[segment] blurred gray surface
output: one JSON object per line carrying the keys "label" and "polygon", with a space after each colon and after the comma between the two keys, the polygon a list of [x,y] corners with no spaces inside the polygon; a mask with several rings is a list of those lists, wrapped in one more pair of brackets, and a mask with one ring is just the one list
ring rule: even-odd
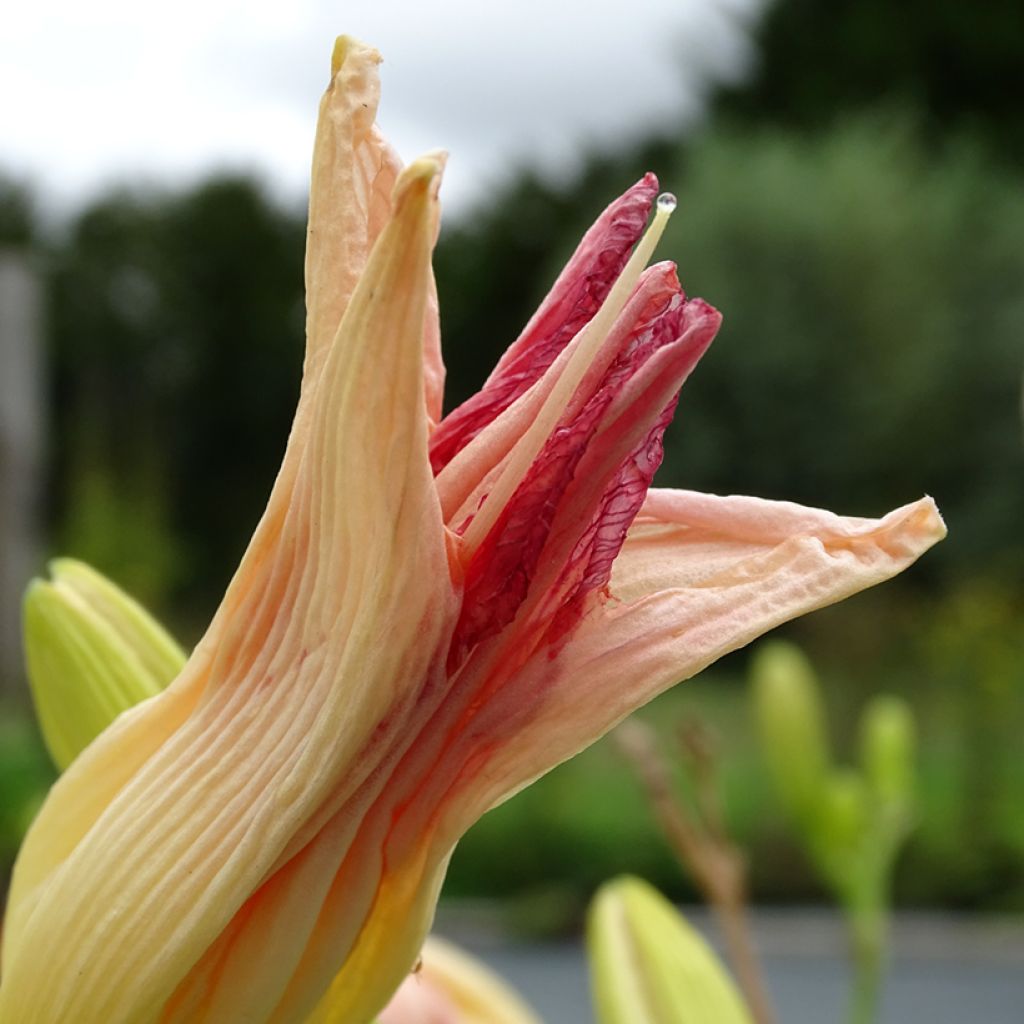
{"label": "blurred gray surface", "polygon": [[[888,979],[880,1024],[1024,1024],[1024,923],[937,915],[908,915],[898,918],[894,931],[895,955]],[[844,1021],[848,980],[841,925],[836,915],[826,911],[771,911],[755,913],[755,931],[764,957],[780,1024],[829,1024]],[[586,963],[580,941],[529,944],[503,941],[498,935],[458,914],[441,914],[438,930],[464,945],[490,964],[527,998],[547,1024],[591,1024]],[[714,941],[714,934],[705,911],[686,910],[687,917]]]}
{"label": "blurred gray surface", "polygon": [[30,261],[19,251],[0,248],[0,697],[21,675],[20,614],[22,592],[35,564],[38,542],[44,435],[42,319],[42,296],[38,277]]}

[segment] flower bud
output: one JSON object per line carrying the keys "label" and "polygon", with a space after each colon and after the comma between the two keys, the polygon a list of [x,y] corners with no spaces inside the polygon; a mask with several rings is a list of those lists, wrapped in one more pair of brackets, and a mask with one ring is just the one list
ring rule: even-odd
{"label": "flower bud", "polygon": [[820,803],[813,824],[814,834],[823,850],[830,856],[846,854],[864,837],[868,822],[868,794],[866,785],[860,775],[850,769],[841,769],[831,774],[825,782]]}
{"label": "flower bud", "polygon": [[589,913],[587,931],[594,1006],[598,1024],[701,1024],[712,1021],[716,1024],[750,1024],[751,1018],[729,976],[707,944],[664,897],[644,881],[626,876],[604,884],[596,895]]}
{"label": "flower bud", "polygon": [[762,645],[754,656],[752,670],[755,716],[766,758],[782,801],[796,820],[805,823],[815,816],[824,780],[829,770],[829,758],[824,713],[814,672],[806,656],[795,645],[781,641],[773,641]]}
{"label": "flower bud", "polygon": [[883,803],[907,805],[912,799],[914,786],[914,758],[916,731],[912,711],[906,702],[895,696],[887,695],[874,698],[867,707],[861,719],[861,757],[867,779],[876,797]]}
{"label": "flower bud", "polygon": [[155,619],[122,590],[88,565],[69,559],[57,559],[50,564],[52,581],[34,579],[25,594],[23,610],[24,639],[28,676],[43,736],[54,762],[62,770],[123,711],[164,689],[185,663],[185,653]]}

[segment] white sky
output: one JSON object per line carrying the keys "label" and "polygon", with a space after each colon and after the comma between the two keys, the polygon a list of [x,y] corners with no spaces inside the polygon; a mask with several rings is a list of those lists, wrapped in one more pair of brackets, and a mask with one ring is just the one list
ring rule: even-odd
{"label": "white sky", "polygon": [[450,208],[480,198],[508,167],[530,164],[554,172],[569,167],[584,143],[611,147],[660,123],[681,125],[699,110],[698,87],[708,72],[726,72],[743,64],[746,54],[743,24],[758,0],[627,0],[617,4],[580,0],[522,0],[501,6],[457,0],[418,3],[413,0],[179,0],[157,4],[147,0],[15,0],[5,6],[0,33],[0,169],[34,181],[58,210],[75,204],[112,182],[181,182],[216,168],[254,169],[286,197],[304,195],[317,103],[326,80],[333,37],[346,31],[376,46],[385,55],[380,123],[405,158],[438,146],[452,153],[443,193]]}

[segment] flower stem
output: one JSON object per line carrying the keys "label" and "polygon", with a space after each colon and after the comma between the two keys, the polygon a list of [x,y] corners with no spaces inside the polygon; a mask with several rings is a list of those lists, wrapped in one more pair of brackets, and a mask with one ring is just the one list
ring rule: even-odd
{"label": "flower stem", "polygon": [[849,1003],[848,1024],[871,1024],[878,1016],[886,946],[887,924],[884,910],[877,906],[853,908],[850,919],[850,931],[853,973]]}

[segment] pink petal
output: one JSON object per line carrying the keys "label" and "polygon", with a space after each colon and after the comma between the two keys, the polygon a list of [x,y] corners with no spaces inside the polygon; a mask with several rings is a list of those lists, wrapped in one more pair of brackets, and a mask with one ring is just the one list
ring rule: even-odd
{"label": "pink petal", "polygon": [[598,598],[565,644],[556,651],[542,646],[474,719],[474,732],[493,738],[485,769],[463,774],[466,801],[480,808],[489,807],[594,741],[634,710],[677,683],[785,621],[833,603],[898,574],[945,535],[945,527],[930,497],[900,508],[877,520],[838,516],[825,511],[747,497],[718,497],[679,491],[657,491],[634,524],[611,572],[611,599]]}
{"label": "pink petal", "polygon": [[585,236],[540,308],[517,339],[505,353],[481,390],[447,416],[431,439],[431,461],[437,474],[466,444],[536,382],[599,307],[624,266],[631,249],[643,232],[658,185],[654,174],[648,174],[606,209]]}
{"label": "pink petal", "polygon": [[[666,421],[664,414],[683,380],[713,337],[719,318],[702,303],[684,303],[679,291],[668,303],[647,313],[647,319],[636,320],[639,302],[630,303],[619,322],[633,328],[612,333],[603,364],[584,378],[572,403],[467,568],[462,616],[453,643],[454,665],[459,663],[465,650],[511,623],[526,595],[542,555],[545,566],[558,568],[566,581],[576,568],[603,584],[602,572],[607,569],[635,511],[639,508],[649,479],[633,490],[630,510],[612,498],[622,494],[622,479],[639,448],[659,442]],[[571,535],[560,530],[555,547],[548,543],[556,519],[569,524]],[[578,579],[572,585],[578,595],[586,586]],[[600,449],[582,465],[591,448]],[[618,529],[618,542],[609,542]],[[595,544],[604,552],[595,556]]]}

